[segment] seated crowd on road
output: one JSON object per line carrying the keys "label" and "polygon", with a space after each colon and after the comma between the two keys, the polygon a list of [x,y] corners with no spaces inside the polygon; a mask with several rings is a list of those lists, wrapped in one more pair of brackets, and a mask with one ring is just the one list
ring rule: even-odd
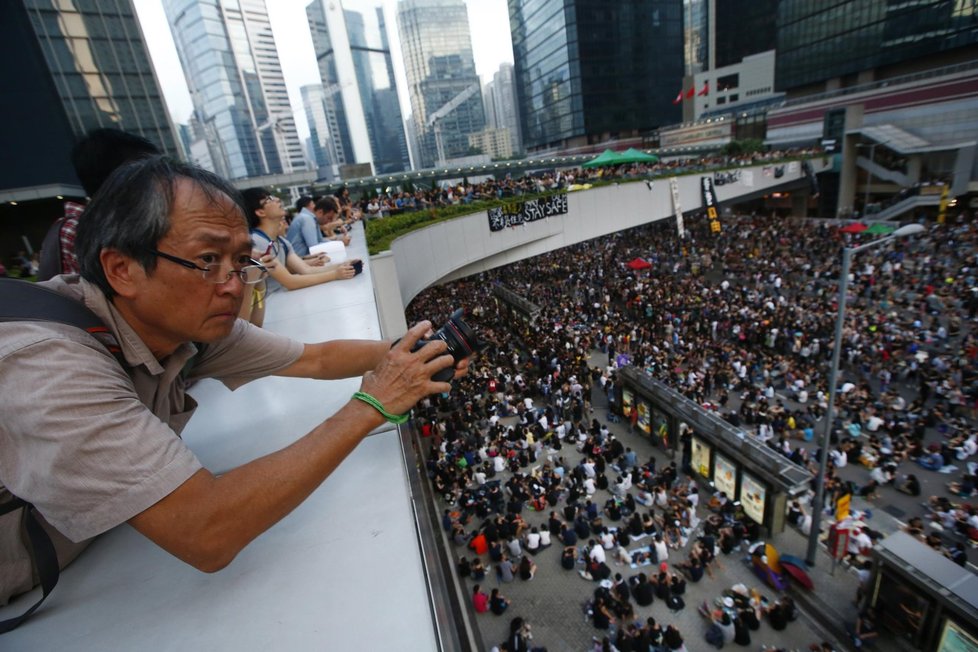
{"label": "seated crowd on road", "polygon": [[[709,234],[705,219],[687,219],[688,237],[679,245],[672,222],[653,224],[576,245],[426,291],[413,302],[409,315],[447,316],[455,307],[467,307],[472,324],[492,344],[450,395],[425,401],[415,413],[417,425],[429,439],[428,473],[447,510],[444,525],[459,546],[476,544],[481,572],[517,576],[527,547],[539,548],[542,531],[556,551],[539,573],[562,567],[601,583],[588,598],[594,624],[600,630],[617,621],[614,643],[620,649],[638,649],[622,639],[655,637],[630,604],[638,585],[648,584],[652,594],[672,595],[672,581],[700,581],[722,554],[756,538],[756,526],[715,497],[709,519],[683,468],[637,459],[594,418],[607,403],[613,411],[619,355],[803,466],[817,472],[817,436],[827,409],[827,373],[834,334],[840,246],[868,241],[873,236],[844,234],[830,221],[731,216],[720,235]],[[931,226],[926,234],[863,253],[852,272],[827,479],[826,507],[844,491],[870,498],[882,491],[920,492],[919,474],[959,467],[948,496],[935,496],[917,535],[963,564],[948,532],[978,539],[976,510],[961,502],[976,493],[975,455],[976,339],[970,326],[978,314],[978,229],[963,216],[949,224]],[[532,324],[495,305],[490,289],[499,282],[542,309]],[[796,502],[788,520],[804,528],[811,507]],[[611,565],[649,563],[651,568],[623,578]],[[865,468],[857,483],[843,480],[839,470],[849,465]],[[634,272],[623,264],[638,255],[653,264],[648,271]],[[854,545],[872,545],[871,530]]]}

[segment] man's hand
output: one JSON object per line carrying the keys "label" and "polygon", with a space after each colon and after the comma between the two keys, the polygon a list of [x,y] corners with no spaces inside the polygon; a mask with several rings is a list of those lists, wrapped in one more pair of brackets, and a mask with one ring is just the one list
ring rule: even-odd
{"label": "man's hand", "polygon": [[447,343],[437,339],[429,342],[414,352],[410,351],[415,344],[431,330],[430,321],[423,321],[411,328],[398,343],[393,346],[378,366],[364,376],[361,386],[361,390],[375,397],[391,414],[402,414],[408,412],[421,398],[433,394],[451,391],[451,385],[447,382],[435,382],[431,378],[435,373],[454,364],[453,358],[447,353]]}
{"label": "man's hand", "polygon": [[353,278],[356,274],[352,261],[347,261],[337,266],[335,270],[337,276],[337,280],[344,280]]}

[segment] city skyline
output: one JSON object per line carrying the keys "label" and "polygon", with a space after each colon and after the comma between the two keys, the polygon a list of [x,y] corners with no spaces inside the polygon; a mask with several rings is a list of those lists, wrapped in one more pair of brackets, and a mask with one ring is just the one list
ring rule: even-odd
{"label": "city skyline", "polygon": [[[321,82],[305,10],[311,0],[276,0],[267,4],[269,19],[276,42],[293,114],[300,139],[305,140],[311,134],[304,111],[300,87]],[[161,0],[133,0],[171,119],[176,124],[188,124],[193,108],[170,31],[153,28],[166,21]],[[502,63],[513,62],[507,5],[505,0],[466,0],[476,71],[484,84],[490,81]],[[407,90],[401,46],[395,18],[398,0],[342,0],[344,9],[363,11],[382,5],[387,13],[387,25],[402,115],[406,118],[411,111]]]}
{"label": "city skyline", "polygon": [[164,4],[170,28],[177,39],[181,64],[194,101],[191,158],[230,179],[290,172],[306,168],[305,158],[295,127],[277,49],[264,0],[241,0],[239,5],[215,11],[212,0],[165,0]]}

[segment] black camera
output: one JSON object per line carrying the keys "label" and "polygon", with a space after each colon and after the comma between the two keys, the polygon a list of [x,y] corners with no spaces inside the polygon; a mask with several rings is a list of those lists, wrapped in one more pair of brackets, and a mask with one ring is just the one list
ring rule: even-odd
{"label": "black camera", "polygon": [[[433,338],[429,340],[419,339],[411,351],[416,351],[429,342],[438,339],[445,341],[448,346],[448,353],[452,355],[455,364],[484,348],[485,343],[478,338],[473,329],[462,320],[464,309],[459,309],[452,313],[447,322],[435,332]],[[455,375],[454,365],[435,373],[431,379],[441,382],[449,382]]]}
{"label": "black camera", "polygon": [[359,259],[352,261],[352,266],[356,276],[363,272],[363,261]]}

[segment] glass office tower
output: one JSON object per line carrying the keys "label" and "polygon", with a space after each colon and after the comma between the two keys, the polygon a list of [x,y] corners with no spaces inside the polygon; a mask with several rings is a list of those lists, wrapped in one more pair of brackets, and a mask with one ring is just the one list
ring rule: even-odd
{"label": "glass office tower", "polygon": [[845,86],[848,76],[898,63],[943,53],[953,62],[953,50],[978,43],[978,7],[976,3],[941,0],[917,0],[912,2],[851,0],[847,2],[825,2],[821,0],[781,0],[777,12],[777,43],[776,86],[778,90],[794,89],[836,78]]}
{"label": "glass office tower", "polygon": [[711,68],[709,44],[710,40],[710,0],[683,0],[683,6],[685,75],[691,76]]}
{"label": "glass office tower", "polygon": [[364,12],[345,10],[342,3],[335,0],[316,0],[307,6],[306,11],[323,85],[322,101],[332,132],[333,164],[371,163],[375,175],[406,170],[410,165],[383,10],[380,6]]}
{"label": "glass office tower", "polygon": [[305,168],[305,159],[298,136],[264,0],[163,0],[164,6],[194,105],[195,118],[200,126],[199,136],[205,143],[216,172],[228,178],[241,178],[289,172]]}
{"label": "glass office tower", "polygon": [[468,135],[485,129],[485,120],[480,81],[475,69],[466,5],[462,0],[401,0],[398,6],[398,25],[420,158],[420,167],[432,167],[436,161],[465,155],[469,149]]}
{"label": "glass office tower", "polygon": [[145,137],[169,155],[178,156],[180,151],[143,38],[131,0],[108,0],[104,2],[58,2],[49,0],[7,0],[0,4],[0,22],[4,27],[2,83],[4,100],[0,114],[5,152],[0,168],[3,188],[34,188],[58,184],[77,184],[68,154],[75,141],[93,128],[108,127],[122,129]]}
{"label": "glass office tower", "polygon": [[333,175],[332,167],[336,156],[334,142],[332,134],[335,129],[330,127],[330,116],[327,110],[326,97],[323,86],[319,84],[311,84],[300,87],[304,109],[310,132],[310,145],[312,162],[319,173],[319,179],[331,179]]}
{"label": "glass office tower", "polygon": [[748,2],[727,2],[714,0],[715,15],[713,37],[715,46],[714,65],[717,69],[738,64],[748,56],[775,49],[777,30],[777,10],[780,0],[752,0]]}
{"label": "glass office tower", "polygon": [[681,109],[672,103],[684,74],[683,0],[624,0],[613,3],[595,0],[508,0],[524,146],[529,150],[559,150],[638,135],[681,120]]}
{"label": "glass office tower", "polygon": [[493,81],[486,85],[485,90],[484,104],[486,108],[486,122],[488,127],[499,129],[507,129],[510,134],[511,146],[514,153],[522,150],[522,140],[520,134],[520,122],[516,91],[515,71],[513,65],[508,63],[503,63],[493,77]]}

